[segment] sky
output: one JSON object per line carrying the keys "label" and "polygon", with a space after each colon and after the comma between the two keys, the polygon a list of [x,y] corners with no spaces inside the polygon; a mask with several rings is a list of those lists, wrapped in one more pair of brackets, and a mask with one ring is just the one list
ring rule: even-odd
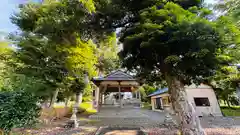
{"label": "sky", "polygon": [[23,1],[19,0],[2,0],[0,6],[0,31],[3,32],[4,32],[8,33],[16,30],[16,28],[11,22],[9,18],[10,18],[10,17],[17,8],[17,5],[21,3]]}
{"label": "sky", "polygon": [[[13,32],[17,30],[17,27],[12,24],[10,20],[11,15],[15,12],[17,12],[18,6],[20,4],[29,1],[27,0],[1,0],[0,9],[0,32],[8,33]],[[206,3],[212,3],[217,0],[206,0]]]}

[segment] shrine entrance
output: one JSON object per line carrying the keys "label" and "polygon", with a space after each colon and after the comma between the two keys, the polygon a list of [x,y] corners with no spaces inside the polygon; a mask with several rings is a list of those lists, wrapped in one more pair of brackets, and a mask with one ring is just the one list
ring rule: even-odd
{"label": "shrine entrance", "polygon": [[114,107],[123,108],[129,106],[139,106],[140,108],[141,100],[141,95],[139,91],[138,90],[139,85],[140,87],[140,83],[130,75],[120,70],[117,70],[104,77],[96,77],[92,79],[93,83],[97,86],[95,90],[93,92],[93,106],[99,111],[101,107],[105,106],[110,107]]}

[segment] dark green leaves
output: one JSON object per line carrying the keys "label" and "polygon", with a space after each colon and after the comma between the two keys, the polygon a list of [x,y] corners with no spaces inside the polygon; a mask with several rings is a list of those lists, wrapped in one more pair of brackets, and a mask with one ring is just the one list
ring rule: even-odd
{"label": "dark green leaves", "polygon": [[123,43],[122,57],[124,62],[124,65],[130,69],[142,69],[161,72],[163,74],[167,72],[189,82],[211,75],[218,65],[217,54],[218,50],[224,49],[231,44],[226,45],[223,41],[226,36],[226,33],[219,30],[215,22],[209,21],[203,17],[189,11],[174,3],[169,2],[164,5],[162,9],[159,9],[155,6],[146,9],[141,12],[141,20],[130,27],[123,30],[121,40]]}
{"label": "dark green leaves", "polygon": [[37,105],[38,101],[38,98],[37,98],[30,93],[28,93],[20,91],[14,92],[1,92],[0,95],[0,120],[1,118],[0,124],[0,128],[7,132],[11,131],[12,128],[18,128],[28,126],[33,126],[37,121],[38,115],[39,117],[40,106]]}

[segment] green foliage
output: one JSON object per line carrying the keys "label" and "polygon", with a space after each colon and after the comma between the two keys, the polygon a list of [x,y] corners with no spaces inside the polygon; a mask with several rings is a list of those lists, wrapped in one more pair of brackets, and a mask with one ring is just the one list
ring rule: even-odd
{"label": "green foliage", "polygon": [[97,53],[96,54],[98,58],[98,64],[96,65],[100,73],[101,72],[103,74],[108,74],[112,71],[118,69],[120,67],[120,63],[118,55],[117,42],[116,33],[112,33],[112,34],[101,40],[101,41],[98,45],[97,49]]}
{"label": "green foliage", "polygon": [[218,98],[223,100],[227,102],[230,106],[230,104],[234,105],[238,105],[238,101],[236,97],[236,90],[239,80],[240,80],[239,71],[238,71],[236,66],[223,66],[218,70],[216,70],[215,74],[212,76],[208,78],[208,80],[215,91]]}
{"label": "green foliage", "polygon": [[[20,12],[15,14],[12,18],[12,22],[18,26],[22,31],[22,33],[12,36],[12,39],[19,48],[14,57],[19,61],[22,65],[16,69],[16,73],[25,75],[31,78],[36,78],[40,83],[42,87],[34,92],[36,92],[41,96],[48,98],[52,95],[56,89],[61,89],[60,92],[68,97],[74,92],[84,91],[85,87],[85,73],[90,77],[94,76],[96,73],[95,65],[97,60],[95,54],[96,51],[95,46],[91,40],[87,40],[84,33],[86,26],[84,18],[89,14],[94,11],[94,6],[91,1],[81,1],[77,0],[71,1],[63,0],[61,1],[46,1],[43,3],[30,3],[20,6]],[[86,39],[84,41],[80,39]]]}
{"label": "green foliage", "polygon": [[145,102],[149,102],[150,104],[150,97],[146,97],[149,95],[155,91],[156,91],[156,87],[151,86],[146,84],[143,85],[143,86],[139,88],[139,90],[141,94],[141,100]]}
{"label": "green foliage", "polygon": [[124,63],[123,65],[129,69],[138,71],[144,75],[153,75],[158,74],[164,78],[165,74],[175,76],[184,83],[201,82],[203,78],[209,76],[214,73],[212,71],[218,68],[218,61],[216,53],[226,48],[229,44],[224,44],[225,33],[219,30],[216,23],[208,20],[191,12],[172,2],[169,2],[160,8],[156,5],[138,12],[141,13],[140,20],[136,23],[125,29],[123,29],[120,41],[123,42],[123,49],[121,53]]}
{"label": "green foliage", "polygon": [[221,107],[221,109],[222,113],[226,116],[240,116],[240,111],[239,106],[236,106],[231,108],[225,107]]}
{"label": "green foliage", "polygon": [[12,128],[17,128],[21,127],[30,126],[36,123],[39,115],[40,108],[37,104],[38,102],[38,98],[30,93],[25,92],[21,91],[15,91],[11,92],[1,92],[0,95],[0,105],[1,103],[0,110],[1,114],[0,117],[1,121],[0,122],[0,129],[5,130],[3,131],[7,132],[11,131]]}
{"label": "green foliage", "polygon": [[148,102],[144,102],[143,104],[143,108],[146,109],[151,110],[152,109],[152,105]]}
{"label": "green foliage", "polygon": [[[89,19],[91,23],[92,27],[94,31],[101,34],[100,36],[111,33],[117,28],[122,28],[131,26],[134,23],[139,21],[141,13],[138,11],[141,11],[145,9],[153,6],[156,5],[160,8],[169,1],[163,0],[130,0],[132,1],[126,0],[120,0],[122,1],[112,0],[107,1],[105,0],[95,0],[94,2],[96,9],[96,13],[95,11],[94,18]],[[196,6],[200,6],[202,2],[201,0],[168,0],[174,2],[180,5],[185,9],[188,9],[189,7]]]}
{"label": "green foliage", "polygon": [[14,72],[17,76],[15,77],[18,83],[22,84],[20,87],[15,89],[21,89],[26,91],[30,91],[40,96],[44,99],[48,98],[53,92],[57,88],[64,78],[66,68],[63,67],[64,64],[61,58],[59,53],[57,53],[56,47],[53,43],[49,44],[46,39],[42,39],[38,36],[32,34],[26,33],[21,34],[12,36],[11,38],[19,49],[11,56],[17,61],[13,65]]}
{"label": "green foliage", "polygon": [[0,91],[5,88],[6,88],[8,84],[10,81],[10,76],[9,72],[11,72],[10,68],[9,70],[8,62],[11,61],[11,57],[10,57],[13,51],[8,45],[8,42],[5,42],[1,41],[0,44]]}
{"label": "green foliage", "polygon": [[215,10],[217,10],[217,11],[222,13],[225,14],[230,17],[230,19],[236,22],[237,24],[238,25],[239,25],[240,13],[239,6],[240,8],[240,1],[238,0],[226,0],[228,1],[224,1],[219,3],[215,6]]}
{"label": "green foliage", "polygon": [[85,17],[90,17],[91,14],[95,9],[94,5],[91,0],[70,0],[72,1],[66,0],[62,0],[60,1],[51,2],[43,3],[30,3],[20,6],[20,12],[15,14],[12,18],[12,22],[18,26],[24,31],[29,32],[33,32],[39,35],[43,35],[47,38],[59,44],[68,42],[74,44],[75,40],[75,33],[78,33],[84,40],[89,38],[87,34],[89,26],[88,25],[88,21]]}

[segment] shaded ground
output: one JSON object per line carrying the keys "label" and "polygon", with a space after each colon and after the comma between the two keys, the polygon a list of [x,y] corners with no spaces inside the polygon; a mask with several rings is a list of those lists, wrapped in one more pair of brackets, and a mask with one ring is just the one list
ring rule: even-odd
{"label": "shaded ground", "polygon": [[95,121],[91,123],[88,123],[88,125],[95,126],[104,126],[123,127],[161,127],[164,123],[164,118],[165,114],[162,112],[156,112],[149,110],[142,109],[136,108],[113,108],[110,107],[106,108],[102,108],[99,113],[95,114],[90,116],[90,120]]}
{"label": "shaded ground", "polygon": [[[142,135],[139,131],[143,131],[147,134],[152,135],[171,135],[178,134],[178,130],[171,125],[165,125],[164,120],[164,112],[154,112],[150,110],[139,109],[135,108],[127,108],[123,109],[115,108],[103,108],[100,112],[89,117],[86,115],[78,115],[80,127],[77,129],[72,129],[64,128],[64,126],[68,120],[67,118],[55,121],[48,126],[43,126],[37,129],[32,129],[27,134],[50,135],[95,135],[97,131],[102,135],[124,135],[123,133],[131,135]],[[202,117],[201,120],[202,125],[208,135],[240,135],[240,118],[220,117]],[[100,127],[108,127],[103,130],[99,130]]]}
{"label": "shaded ground", "polygon": [[99,135],[144,135],[144,132],[140,130],[142,129],[138,128],[115,128],[107,127],[103,127],[101,128],[100,128],[96,134]]}

